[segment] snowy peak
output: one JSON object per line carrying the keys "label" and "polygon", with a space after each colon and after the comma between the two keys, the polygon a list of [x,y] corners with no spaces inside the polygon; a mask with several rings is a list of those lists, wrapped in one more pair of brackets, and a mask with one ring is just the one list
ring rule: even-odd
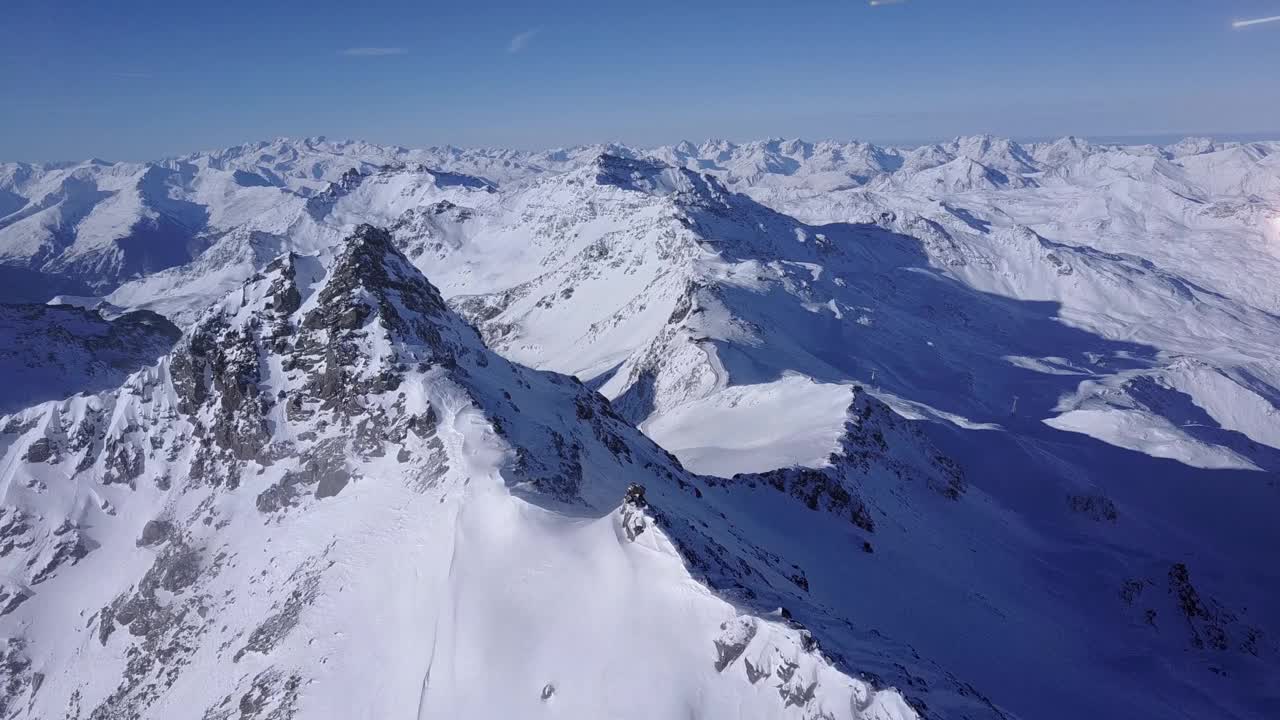
{"label": "snowy peak", "polygon": [[1085,140],[1072,136],[1067,136],[1052,142],[1034,145],[1030,152],[1038,164],[1052,166],[1059,166],[1074,162],[1078,162],[1088,156],[1101,151],[1097,146]]}
{"label": "snowy peak", "polygon": [[721,184],[712,177],[650,159],[632,159],[609,154],[602,154],[591,164],[595,182],[599,185],[655,195],[678,195],[705,198],[719,198],[728,193]]}
{"label": "snowy peak", "polygon": [[[283,396],[288,398],[283,419],[300,422],[320,412],[340,412],[345,418],[372,412],[370,404],[401,385],[410,366],[421,372],[435,366],[452,367],[464,352],[484,352],[475,333],[446,309],[439,293],[395,247],[387,231],[362,225],[344,241],[330,261],[290,254],[276,260],[193,326],[169,366],[181,412],[206,417],[218,448],[234,459],[267,461],[272,454],[289,453],[293,442],[271,418],[272,409]],[[376,444],[377,428],[365,423],[359,439]],[[220,461],[210,456],[205,465],[218,466]]]}
{"label": "snowy peak", "polygon": [[[901,695],[850,675],[799,621],[849,636],[825,609],[807,601],[803,572],[737,530],[709,482],[692,474],[615,414],[606,400],[567,377],[521,369],[488,351],[381,229],[360,225],[330,257],[283,255],[201,317],[166,358],[110,392],[37,406],[1,420],[0,617],[16,634],[0,667],[9,702],[21,703],[30,717],[49,717],[72,705],[94,716],[169,716],[195,708],[206,717],[255,716],[288,718],[367,711],[380,716],[528,716],[550,701],[589,717],[622,702],[656,718],[690,708],[705,716],[913,720],[919,716]],[[370,684],[342,685],[358,668],[404,666],[406,642],[431,654]],[[600,690],[598,668],[629,660],[625,681]],[[477,661],[476,652],[499,693],[457,670]],[[572,598],[602,594],[609,602],[578,603]],[[591,641],[608,628],[609,643]]]}
{"label": "snowy peak", "polygon": [[1034,158],[1017,142],[1004,138],[998,138],[988,135],[958,138],[951,143],[951,151],[956,155],[1008,172],[1026,173],[1038,170],[1038,165]]}
{"label": "snowy peak", "polygon": [[[316,221],[323,222],[333,213],[341,201],[350,196],[366,196],[358,199],[377,207],[376,211],[384,211],[404,204],[406,198],[420,197],[425,193],[445,191],[493,193],[496,185],[487,180],[469,175],[435,170],[423,164],[396,163],[367,169],[350,168],[320,191],[307,198],[307,210]],[[398,203],[394,197],[385,197],[396,191],[401,198]]]}
{"label": "snowy peak", "polygon": [[632,159],[602,152],[592,163],[595,173],[596,183],[603,185],[610,185],[626,189],[650,191],[655,188],[656,180],[665,174],[669,176],[674,169],[669,165],[653,160]]}
{"label": "snowy peak", "polygon": [[902,187],[922,192],[939,193],[961,193],[975,191],[1002,189],[1008,187],[1024,187],[1035,184],[1017,175],[1009,174],[983,164],[969,157],[961,155],[954,160],[926,169],[902,178],[891,176],[884,184],[885,188]]}
{"label": "snowy peak", "polygon": [[[315,296],[315,302],[302,317],[301,326],[306,329],[324,328],[332,333],[360,328],[372,318],[387,332],[392,342],[417,345],[435,345],[434,352],[439,352],[440,325],[449,323],[452,318],[438,291],[398,249],[389,231],[362,224],[344,241]],[[292,257],[281,264],[279,280],[269,288],[277,313],[289,312],[300,296],[296,283],[297,271]],[[462,331],[450,327],[455,339]]]}

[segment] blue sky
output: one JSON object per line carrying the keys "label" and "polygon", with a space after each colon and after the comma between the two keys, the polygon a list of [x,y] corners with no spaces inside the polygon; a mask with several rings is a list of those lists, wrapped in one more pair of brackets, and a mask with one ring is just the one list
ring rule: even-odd
{"label": "blue sky", "polygon": [[1103,136],[1280,131],[1280,21],[1232,29],[1232,20],[1280,15],[1280,0],[878,0],[710,3],[692,0],[633,3],[575,2],[475,3],[230,0],[211,2],[6,0],[0,33],[0,160],[141,159],[280,136],[326,135],[408,145],[501,145],[532,148],[611,140],[645,145],[711,137],[746,139],[772,136],[913,142],[983,131],[1025,138],[1068,134]]}

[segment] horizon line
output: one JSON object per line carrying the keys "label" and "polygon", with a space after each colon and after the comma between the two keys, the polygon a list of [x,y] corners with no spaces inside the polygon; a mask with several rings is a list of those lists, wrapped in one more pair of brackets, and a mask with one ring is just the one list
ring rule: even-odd
{"label": "horizon line", "polygon": [[621,140],[606,140],[568,145],[520,146],[496,144],[464,144],[442,143],[423,145],[375,141],[352,137],[332,137],[324,134],[304,136],[282,136],[176,153],[165,153],[145,159],[109,159],[96,155],[74,159],[22,160],[0,158],[0,164],[64,165],[89,162],[120,163],[142,163],[157,162],[244,146],[270,143],[280,141],[299,142],[363,143],[383,147],[394,147],[410,150],[449,148],[464,150],[500,149],[534,153],[581,148],[597,145],[620,145],[631,149],[648,150],[675,146],[686,142],[696,145],[712,142],[728,142],[738,146],[758,142],[780,141],[860,143],[887,148],[910,149],[967,138],[988,136],[1024,144],[1044,143],[1073,138],[1084,140],[1103,145],[1135,146],[1147,145],[1166,146],[1193,139],[1205,139],[1217,142],[1280,142],[1280,129],[1269,131],[1221,132],[1182,132],[1115,134],[1011,135],[987,132],[910,139],[870,140],[853,137],[827,137],[808,139],[798,136],[764,136],[747,139],[705,138],[699,142],[687,138],[665,143],[632,143]]}

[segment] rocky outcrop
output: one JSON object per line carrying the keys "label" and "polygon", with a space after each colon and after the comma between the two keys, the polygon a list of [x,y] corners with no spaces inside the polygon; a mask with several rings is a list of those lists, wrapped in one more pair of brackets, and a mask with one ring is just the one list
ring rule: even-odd
{"label": "rocky outcrop", "polygon": [[[872,498],[895,495],[899,487],[921,490],[930,495],[952,501],[960,499],[966,490],[965,474],[959,464],[936,449],[918,426],[904,419],[859,386],[855,385],[838,451],[829,456],[826,466],[817,468],[799,467],[784,468],[760,473],[742,473],[715,483],[726,486],[768,487],[798,501],[810,510],[825,512],[841,518],[866,533],[875,533],[878,516],[885,513]],[[869,542],[862,547],[867,553],[872,551]]]}
{"label": "rocky outcrop", "polygon": [[645,497],[645,488],[641,485],[633,484],[628,487],[623,499],[621,514],[621,525],[628,540],[633,542],[643,533],[650,523],[650,519],[647,515],[648,503]]}
{"label": "rocky outcrop", "polygon": [[1274,642],[1250,618],[1247,609],[1233,609],[1219,599],[1207,594],[1202,586],[1193,581],[1191,570],[1185,562],[1175,562],[1168,565],[1164,573],[1126,579],[1119,593],[1122,605],[1148,632],[1170,638],[1190,651],[1205,653],[1206,661],[1214,664],[1219,674],[1224,672],[1215,659],[1223,654],[1239,653],[1253,658],[1274,656],[1277,651]]}

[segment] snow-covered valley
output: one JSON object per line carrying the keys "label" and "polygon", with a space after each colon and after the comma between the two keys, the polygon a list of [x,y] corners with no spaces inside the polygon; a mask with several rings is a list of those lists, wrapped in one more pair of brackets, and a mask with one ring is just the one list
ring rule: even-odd
{"label": "snow-covered valley", "polygon": [[[0,420],[0,677],[2,717],[696,717],[897,718],[1269,717],[1280,711],[1280,573],[1268,559],[1280,536],[1280,142],[1107,147],[1072,138],[1028,145],[985,136],[908,149],[839,142],[690,143],[646,149],[609,145],[540,152],[389,147],[321,139],[279,140],[149,163],[0,164],[0,263],[100,293],[47,306],[3,306],[7,416]],[[183,328],[104,341],[155,312]],[[34,326],[78,312],[50,333]]]}

